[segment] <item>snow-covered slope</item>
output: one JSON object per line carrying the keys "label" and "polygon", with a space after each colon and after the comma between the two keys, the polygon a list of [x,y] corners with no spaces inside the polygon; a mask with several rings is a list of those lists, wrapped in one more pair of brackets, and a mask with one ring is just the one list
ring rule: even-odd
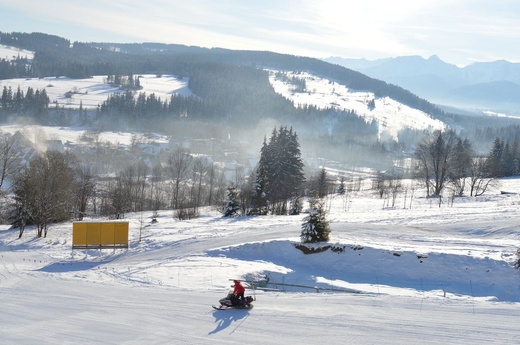
{"label": "snow-covered slope", "polygon": [[[35,89],[45,89],[51,101],[51,108],[56,102],[60,107],[71,108],[79,108],[80,102],[84,108],[95,108],[106,100],[112,94],[125,92],[116,86],[105,83],[106,76],[95,76],[91,78],[81,79],[73,79],[65,77],[24,78],[0,80],[0,90],[5,86],[12,88],[13,92],[19,87],[24,93],[28,87]],[[172,94],[178,94],[184,96],[189,96],[193,94],[188,87],[188,78],[178,78],[172,75],[164,75],[160,76],[152,75],[140,75],[140,81],[142,89],[138,91],[149,95],[153,93],[163,101],[168,100]],[[71,97],[66,97],[68,92]]]}
{"label": "snow-covered slope", "polygon": [[0,43],[0,59],[5,59],[9,61],[14,60],[15,60],[19,57],[20,58],[26,58],[30,60],[34,59],[34,52],[28,50],[16,48],[11,46],[1,45]]}
{"label": "snow-covered slope", "polygon": [[[306,92],[295,92],[293,85],[276,79],[272,73],[270,80],[276,92],[293,101],[295,105],[314,105],[320,108],[331,108],[354,111],[368,122],[374,120],[378,121],[380,136],[396,139],[398,131],[404,128],[421,129],[441,129],[445,127],[441,121],[433,119],[425,113],[402,104],[387,97],[381,98],[376,98],[373,93],[350,90],[344,86],[333,81],[304,73],[295,74],[287,72],[290,77],[294,76],[306,80]],[[52,103],[67,108],[78,108],[81,103],[84,108],[95,108],[108,98],[110,94],[125,92],[115,86],[105,83],[106,76],[96,76],[88,79],[73,79],[64,77],[26,78],[0,80],[0,89],[6,86],[16,90],[19,86],[23,92],[29,87],[36,89],[45,89]],[[188,78],[180,79],[172,75],[141,75],[140,80],[142,88],[139,92],[154,94],[163,100],[168,100],[172,94],[187,96],[193,95],[188,86]],[[372,100],[374,106],[369,105]]]}
{"label": "snow-covered slope", "polygon": [[[7,344],[79,344],[160,344],[165,343],[216,344],[342,343],[346,340],[353,344],[491,344],[517,343],[520,339],[518,332],[518,309],[520,305],[520,273],[512,266],[520,243],[520,197],[516,194],[501,194],[500,190],[516,192],[520,189],[520,179],[507,179],[485,196],[477,198],[458,198],[439,207],[437,201],[423,197],[417,188],[413,194],[400,194],[393,208],[366,189],[326,200],[332,229],[330,245],[341,250],[306,255],[294,247],[299,240],[303,215],[223,218],[215,211],[207,210],[197,219],[182,222],[174,219],[171,211],[161,211],[155,224],[150,213],[126,215],[130,225],[130,248],[126,250],[71,250],[71,223],[51,225],[47,238],[36,239],[34,230],[29,228],[21,239],[17,239],[18,231],[4,226],[0,233],[0,306],[1,342]],[[256,299],[254,310],[213,311],[210,307],[228,292],[232,278],[257,279],[270,276],[269,291],[247,289]]]}
{"label": "snow-covered slope", "polygon": [[363,92],[349,89],[345,86],[331,80],[302,72],[284,72],[288,79],[295,78],[305,80],[305,90],[297,91],[296,87],[289,82],[276,78],[276,71],[271,71],[270,81],[276,92],[291,100],[296,105],[312,105],[321,109],[330,108],[342,110],[353,111],[368,122],[375,120],[379,122],[379,137],[396,139],[399,131],[406,128],[421,130],[429,129],[433,130],[445,128],[445,124],[441,121],[431,118],[428,114],[400,103],[388,97],[378,98],[371,92]]}

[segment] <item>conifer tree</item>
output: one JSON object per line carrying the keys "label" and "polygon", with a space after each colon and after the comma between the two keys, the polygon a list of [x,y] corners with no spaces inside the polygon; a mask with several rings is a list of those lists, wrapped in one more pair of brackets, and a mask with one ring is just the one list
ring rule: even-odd
{"label": "conifer tree", "polygon": [[231,186],[227,188],[227,200],[226,200],[224,209],[223,214],[224,217],[233,217],[238,216],[238,212],[240,208],[240,204],[237,191],[235,187]]}
{"label": "conifer tree", "polygon": [[268,172],[268,146],[265,137],[264,141],[261,151],[260,159],[254,175],[252,202],[252,209],[250,214],[259,215],[263,215],[267,214],[268,210],[267,199],[267,191],[269,187]]}
{"label": "conifer tree", "polygon": [[315,196],[316,192],[315,194],[309,201],[309,215],[304,218],[302,226],[301,239],[303,243],[308,243],[325,242],[329,240],[330,230],[329,222],[326,218],[326,213],[324,207],[323,201]]}
{"label": "conifer tree", "polygon": [[302,209],[302,200],[300,197],[296,197],[291,199],[290,204],[289,211],[289,215],[299,215]]}
{"label": "conifer tree", "polygon": [[321,168],[318,178],[317,185],[317,189],[318,197],[322,198],[323,197],[328,194],[328,183],[327,174],[325,168]]}
{"label": "conifer tree", "polygon": [[337,190],[337,193],[340,195],[344,195],[346,193],[345,182],[345,178],[342,176],[340,179],[340,184]]}
{"label": "conifer tree", "polygon": [[503,177],[502,167],[501,163],[504,149],[504,143],[499,139],[501,138],[496,138],[493,144],[491,151],[488,156],[486,162],[486,171],[489,177]]}
{"label": "conifer tree", "polygon": [[267,194],[267,200],[271,203],[272,207],[271,211],[275,214],[287,214],[287,201],[294,197],[299,196],[301,187],[305,180],[303,172],[303,164],[300,157],[301,155],[297,135],[292,130],[285,127],[280,127],[280,130],[274,129],[270,141],[261,154],[267,164],[267,179],[268,183]]}

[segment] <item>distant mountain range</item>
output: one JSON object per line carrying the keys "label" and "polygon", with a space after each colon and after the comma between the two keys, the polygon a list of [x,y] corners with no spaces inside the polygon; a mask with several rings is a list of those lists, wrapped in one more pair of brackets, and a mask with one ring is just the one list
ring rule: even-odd
{"label": "distant mountain range", "polygon": [[428,100],[432,103],[474,111],[488,110],[510,114],[520,114],[520,64],[502,60],[491,62],[481,62],[462,67],[444,62],[438,57],[434,55],[427,59],[417,56],[406,56],[376,60],[356,59],[349,59],[337,57],[331,57],[323,60],[328,62],[343,66],[357,71],[374,78],[405,88],[420,97]]}

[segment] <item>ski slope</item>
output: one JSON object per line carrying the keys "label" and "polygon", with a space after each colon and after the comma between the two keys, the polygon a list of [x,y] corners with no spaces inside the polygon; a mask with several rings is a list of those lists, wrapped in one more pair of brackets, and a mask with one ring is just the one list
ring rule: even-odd
{"label": "ski slope", "polygon": [[[330,244],[344,251],[305,255],[293,246],[298,243],[303,215],[222,218],[216,210],[205,209],[199,218],[186,221],[175,220],[171,211],[159,211],[156,224],[151,222],[152,213],[126,215],[130,225],[130,246],[128,250],[71,250],[71,223],[52,225],[47,238],[35,239],[35,229],[28,229],[21,239],[17,239],[18,231],[4,226],[0,232],[0,344],[275,344],[286,343],[313,344],[515,344],[520,342],[518,319],[520,315],[520,273],[512,266],[520,243],[520,199],[518,194],[500,194],[501,190],[516,193],[520,188],[520,179],[503,179],[498,187],[479,198],[462,197],[438,207],[437,202],[423,197],[416,188],[413,201],[401,194],[392,208],[368,189],[329,198],[326,203],[332,231]],[[269,291],[247,289],[246,294],[256,297],[253,310],[215,311],[210,307],[227,294],[232,278],[259,279],[267,275],[270,279]]]}

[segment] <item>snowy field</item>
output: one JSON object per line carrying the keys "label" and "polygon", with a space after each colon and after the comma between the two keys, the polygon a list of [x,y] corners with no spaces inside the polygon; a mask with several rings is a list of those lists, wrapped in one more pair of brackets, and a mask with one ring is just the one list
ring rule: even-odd
{"label": "snowy field", "polygon": [[106,143],[110,143],[117,146],[130,146],[133,135],[138,135],[140,142],[168,143],[170,139],[168,136],[156,133],[146,132],[148,133],[121,131],[108,131],[98,132],[87,129],[76,127],[65,127],[49,126],[12,124],[14,125],[0,125],[0,133],[7,133],[12,135],[19,131],[21,133],[32,142],[37,144],[49,140],[60,140],[64,143],[69,143],[77,145],[83,144],[82,137],[91,133],[96,133],[100,142]]}
{"label": "snowy field", "polygon": [[[326,199],[332,231],[330,245],[339,250],[306,255],[296,248],[304,215],[223,218],[214,210],[205,210],[199,218],[186,221],[174,220],[172,211],[160,211],[156,223],[151,223],[152,213],[126,215],[131,227],[129,250],[71,250],[71,223],[51,225],[47,238],[35,238],[35,229],[27,229],[22,239],[17,239],[18,230],[4,226],[0,232],[0,344],[341,344],[520,344],[520,273],[512,266],[520,243],[520,195],[499,192],[520,192],[520,179],[504,179],[497,188],[480,198],[456,198],[452,205],[446,200],[439,209],[437,201],[424,198],[416,187],[413,200],[401,194],[393,208],[367,190]],[[246,290],[257,299],[252,310],[215,311],[210,307],[227,294],[232,278],[257,279],[270,277],[269,290]]]}
{"label": "snowy field", "polygon": [[30,60],[34,59],[34,52],[28,50],[16,48],[14,47],[2,45],[0,43],[0,59],[12,60],[16,60],[18,57],[21,58],[26,58]]}
{"label": "snowy field", "polygon": [[[107,76],[95,76],[91,78],[79,79],[73,79],[65,77],[25,78],[0,80],[0,89],[10,86],[14,93],[18,87],[25,93],[28,87],[40,90],[45,89],[51,103],[50,107],[57,103],[60,107],[71,108],[79,108],[80,104],[85,108],[89,109],[96,108],[109,98],[110,94],[123,93],[118,87],[105,82]],[[188,78],[184,78],[180,79],[172,75],[164,75],[160,76],[152,75],[140,75],[140,81],[142,88],[139,92],[149,95],[153,93],[163,101],[169,100],[172,94],[178,94],[184,96],[188,96],[192,95],[191,91],[188,87]],[[67,97],[67,93],[72,96]]]}

